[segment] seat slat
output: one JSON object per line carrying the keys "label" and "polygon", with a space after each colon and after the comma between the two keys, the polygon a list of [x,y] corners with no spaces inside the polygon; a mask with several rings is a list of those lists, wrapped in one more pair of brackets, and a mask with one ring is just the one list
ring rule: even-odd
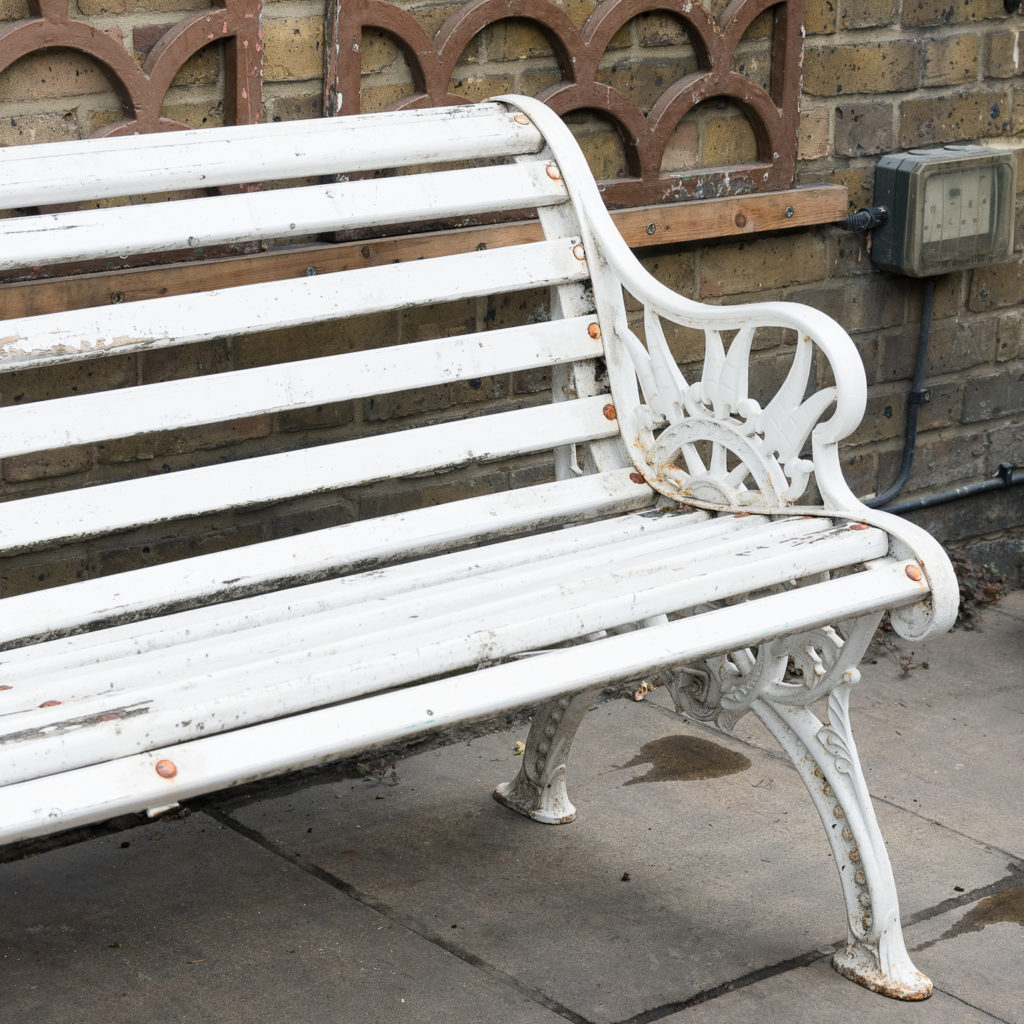
{"label": "seat slat", "polygon": [[[316,579],[335,572],[356,570],[382,560],[425,555],[464,543],[511,536],[524,531],[577,522],[597,515],[614,515],[652,506],[658,496],[645,484],[636,484],[631,468],[477,497],[278,539],[4,599],[0,605],[0,644],[43,637],[184,606],[217,595],[226,600],[270,587]],[[15,650],[0,654],[0,665],[20,654]],[[122,628],[125,636],[134,633],[133,623]],[[25,649],[31,659],[35,646]],[[67,647],[75,640],[59,641]]]}
{"label": "seat slat", "polygon": [[[884,558],[861,573],[758,599],[754,608],[748,603],[724,607],[662,625],[537,655],[531,658],[370,697],[355,702],[157,749],[77,770],[74,775],[54,776],[64,788],[62,800],[44,777],[14,785],[0,792],[0,836],[28,836],[41,811],[54,807],[76,808],[56,826],[50,821],[43,829],[65,828],[125,812],[167,804],[242,781],[314,764],[428,729],[441,728],[602,684],[649,675],[666,666],[690,662],[727,650],[756,644],[776,634],[814,628],[881,607],[898,607],[920,598],[923,586],[906,576],[906,563]],[[160,779],[152,769],[157,760],[171,759],[178,769],[173,780]],[[133,719],[105,724],[127,726]]]}
{"label": "seat slat", "polygon": [[0,503],[0,550],[18,551],[216,511],[234,509],[425,472],[453,469],[476,461],[486,461],[615,435],[618,427],[602,413],[609,396],[593,397],[412,429],[161,475]]}
{"label": "seat slat", "polygon": [[[136,685],[122,676],[125,664],[155,682],[143,666],[151,663],[162,677],[171,661],[184,664],[198,651],[206,671],[236,648],[250,654],[254,635],[259,649],[267,653],[275,643],[287,645],[296,621],[303,620],[303,646],[314,647],[313,636],[335,637],[343,613],[346,632],[362,636],[390,624],[398,626],[406,608],[417,621],[433,622],[444,607],[470,610],[507,597],[497,585],[507,583],[513,593],[596,572],[614,563],[650,564],[679,559],[684,549],[704,561],[703,547],[723,555],[750,544],[751,522],[702,518],[702,512],[685,515],[634,515],[558,530],[476,549],[429,558],[210,607],[191,610],[143,622],[11,652],[17,659],[0,656],[3,678],[19,692],[5,695],[0,715],[39,707],[39,688],[62,676],[61,699],[66,703],[97,694],[108,698],[118,676],[118,688]],[[795,534],[828,530],[828,521],[822,520],[810,527],[802,523]],[[794,535],[793,528],[769,529],[764,534]],[[98,673],[102,680],[98,692],[93,683]]]}
{"label": "seat slat", "polygon": [[419,175],[413,177],[378,179],[133,206],[65,212],[0,221],[0,270],[40,264],[52,264],[235,243],[260,239],[288,239],[316,233],[495,212],[550,205],[567,199],[564,181],[552,179],[538,161]]}
{"label": "seat slat", "polygon": [[603,351],[601,340],[589,337],[592,316],[527,325],[373,350],[331,356],[28,404],[0,409],[0,458],[53,448],[100,441],[354,399],[599,357]]}
{"label": "seat slat", "polygon": [[450,161],[504,157],[539,151],[544,141],[535,126],[515,121],[514,115],[497,104],[472,106],[440,116],[436,111],[404,111],[385,114],[191,130],[180,132],[13,147],[0,151],[1,204],[9,208],[110,198],[134,194],[217,187],[244,183],[331,174],[345,174]]}
{"label": "seat slat", "polygon": [[183,296],[163,297],[118,305],[14,319],[0,323],[0,371],[47,365],[78,357],[90,357],[109,352],[125,353],[277,329],[494,293],[497,286],[509,292],[586,279],[588,271],[576,238],[544,241],[404,263],[356,269],[318,276],[225,288]]}

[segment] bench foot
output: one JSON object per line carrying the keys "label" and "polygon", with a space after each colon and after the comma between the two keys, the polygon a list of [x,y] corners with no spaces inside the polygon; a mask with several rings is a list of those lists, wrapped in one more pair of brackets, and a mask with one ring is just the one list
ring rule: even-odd
{"label": "bench foot", "polygon": [[835,953],[832,959],[832,965],[839,974],[871,990],[899,1000],[916,1001],[927,999],[933,992],[932,982],[912,964],[900,938],[899,944],[901,948],[897,964],[893,963],[891,955],[885,958],[889,962],[885,971],[880,968],[881,957],[876,949],[857,942],[848,944],[846,948]]}
{"label": "bench foot", "polygon": [[568,755],[578,727],[599,688],[595,688],[570,696],[564,696],[540,706],[533,719],[518,775],[512,782],[499,785],[493,795],[497,801],[518,813],[545,824],[564,824],[574,820],[577,811],[567,796],[565,780]]}
{"label": "bench foot", "polygon": [[921,1000],[931,995],[932,983],[912,964],[903,939],[894,879],[853,740],[848,707],[851,683],[845,682],[834,689],[828,698],[828,722],[822,723],[808,708],[783,705],[763,698],[753,701],[751,710],[775,736],[799,772],[817,808],[829,840],[846,901],[848,934],[846,946],[833,957],[833,966],[842,975],[874,991],[902,1000]]}

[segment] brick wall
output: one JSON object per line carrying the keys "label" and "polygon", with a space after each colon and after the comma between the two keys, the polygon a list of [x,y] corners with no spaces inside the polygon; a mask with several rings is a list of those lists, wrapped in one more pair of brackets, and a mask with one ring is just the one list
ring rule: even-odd
{"label": "brick wall", "polygon": [[[1006,14],[1001,0],[980,0],[960,6],[928,0],[808,0],[797,181],[841,183],[849,188],[851,210],[871,203],[875,165],[880,155],[916,146],[965,141],[1024,147],[1024,87],[1020,36],[1024,17]],[[646,251],[643,259],[655,275],[685,293],[712,303],[787,298],[822,307],[850,330],[864,358],[870,389],[866,422],[843,451],[848,479],[860,495],[886,489],[897,474],[922,301],[922,283],[874,270],[866,236],[823,227]],[[944,276],[937,282],[926,382],[932,400],[922,407],[915,467],[904,497],[985,479],[1004,461],[1024,466],[1024,200],[1018,199],[1016,259],[1005,266]],[[225,445],[255,452],[277,449],[302,432],[318,440],[352,435],[388,422],[402,427],[449,414],[471,401],[514,406],[547,385],[541,374],[442,390],[410,400],[311,412],[305,417],[254,421],[133,446],[97,446],[50,460],[8,460],[2,473],[8,493],[38,493],[55,477],[92,481],[116,478],[141,460],[152,471],[215,460]],[[107,550],[15,559],[2,569],[4,594],[122,567],[125,544],[153,559],[350,519],[411,502],[408,486],[195,524],[186,534],[131,537]],[[17,144],[89,135],[121,116],[121,102],[94,62],[57,48],[24,59],[0,75],[0,143]],[[263,118],[319,116],[322,92],[323,6],[308,0],[267,0],[263,17]],[[533,94],[557,80],[557,66],[545,38],[523,21],[510,21],[488,28],[462,57],[451,89],[475,99],[510,89]],[[943,539],[997,565],[1024,584],[1024,490],[1013,488],[933,507],[913,516]],[[617,34],[602,64],[603,78],[648,110],[661,85],[694,66],[694,49],[677,21],[660,13],[636,18]],[[676,131],[665,164],[673,169],[745,161],[754,153],[754,135],[738,107],[713,101],[686,118]],[[70,12],[117,39],[141,60],[169,26],[202,4],[202,0],[79,0]],[[167,95],[164,112],[189,126],[223,122],[224,54],[219,43],[197,54],[181,69]],[[411,80],[397,47],[381,34],[368,33],[363,44],[363,109],[379,109],[412,90]],[[98,385],[90,374],[50,371],[3,382],[0,402],[82,391]],[[611,176],[623,171],[622,148],[610,126],[593,116],[572,117],[598,175]],[[195,353],[206,369],[251,365],[268,347],[324,344],[323,339],[278,337],[235,346],[214,342]],[[506,486],[510,479],[540,479],[548,467],[529,461],[437,483],[448,494]],[[342,346],[357,347],[382,333],[413,340],[428,328],[416,313],[352,327]],[[111,361],[95,371],[127,384],[181,371],[152,354]],[[746,72],[767,84],[771,24],[766,16],[755,22],[739,50]],[[515,310],[481,300],[452,313],[468,327],[528,316],[536,295]],[[434,31],[456,5],[449,1],[408,5],[429,31]],[[594,10],[593,0],[561,0],[578,26]],[[26,17],[26,0],[0,0],[0,19]],[[697,357],[693,341],[681,333],[673,340],[684,364]],[[769,377],[779,365],[770,345],[757,353],[757,363]]]}

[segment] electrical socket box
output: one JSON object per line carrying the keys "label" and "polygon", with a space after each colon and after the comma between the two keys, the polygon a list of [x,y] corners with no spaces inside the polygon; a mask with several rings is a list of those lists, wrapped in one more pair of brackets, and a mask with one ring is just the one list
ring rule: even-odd
{"label": "electrical socket box", "polygon": [[1016,177],[1013,153],[972,145],[958,145],[885,156],[876,167],[874,203],[888,209],[887,225],[873,232],[871,257],[876,266],[913,277],[925,277],[1006,261],[1012,256]]}

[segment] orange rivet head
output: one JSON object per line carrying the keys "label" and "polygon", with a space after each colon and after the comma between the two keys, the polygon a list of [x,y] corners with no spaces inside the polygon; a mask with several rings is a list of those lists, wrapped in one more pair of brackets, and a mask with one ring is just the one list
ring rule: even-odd
{"label": "orange rivet head", "polygon": [[554,164],[548,164],[546,167],[546,172],[550,179],[557,181],[561,180],[561,174],[559,168]]}
{"label": "orange rivet head", "polygon": [[178,771],[176,765],[171,760],[161,760],[156,763],[155,768],[156,773],[163,778],[168,779],[174,778]]}
{"label": "orange rivet head", "polygon": [[645,479],[643,475],[636,471],[634,471],[629,474],[629,479],[633,482],[639,484],[645,483]]}
{"label": "orange rivet head", "polygon": [[58,706],[62,703],[60,700],[46,700],[38,706],[41,708],[46,708]]}
{"label": "orange rivet head", "polygon": [[590,338],[596,340],[601,337],[601,330],[598,323],[595,322],[588,325],[588,334]]}
{"label": "orange rivet head", "polygon": [[0,691],[5,691],[12,690],[14,687],[8,684],[0,685]]}
{"label": "orange rivet head", "polygon": [[870,529],[868,525],[864,523],[854,523],[849,526],[849,530],[863,530]]}
{"label": "orange rivet head", "polygon": [[617,417],[617,413],[614,405],[610,403],[603,406],[603,414],[606,419],[611,420],[615,420]]}
{"label": "orange rivet head", "polygon": [[527,125],[530,123],[529,119],[526,114],[521,113],[515,114],[513,119],[517,124]]}
{"label": "orange rivet head", "polygon": [[918,582],[922,580],[922,571],[915,565],[907,565],[905,571],[906,575],[913,581]]}
{"label": "orange rivet head", "polygon": [[584,246],[579,243],[574,246],[572,251],[575,258],[580,261],[584,261],[586,257]]}

